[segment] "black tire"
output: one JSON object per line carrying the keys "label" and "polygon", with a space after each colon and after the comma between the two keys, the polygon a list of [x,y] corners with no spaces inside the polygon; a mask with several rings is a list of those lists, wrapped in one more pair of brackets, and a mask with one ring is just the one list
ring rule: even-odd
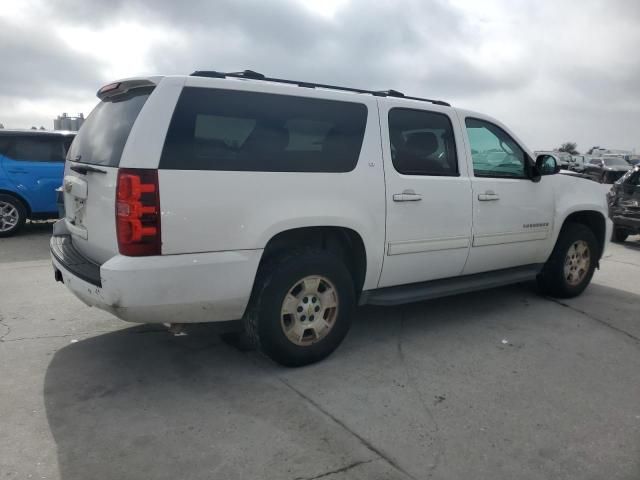
{"label": "black tire", "polygon": [[[574,223],[568,223],[562,229],[553,251],[537,279],[539,288],[545,293],[560,298],[570,298],[581,294],[588,285],[592,278],[600,255],[600,247],[592,230],[582,224]],[[571,247],[580,240],[584,241],[588,245],[590,257],[589,267],[584,276],[579,283],[572,285],[565,276],[564,270],[566,257]]]}
{"label": "black tire", "polygon": [[[6,205],[12,206],[17,212],[18,216],[18,220],[16,224],[12,227],[6,230],[2,230],[2,223],[0,223],[0,237],[8,237],[13,235],[17,233],[24,225],[26,221],[27,213],[26,209],[22,202],[18,199],[11,195],[5,194],[0,194],[0,202]],[[1,217],[3,212],[0,212],[0,222],[2,221]]]}
{"label": "black tire", "polygon": [[[332,353],[341,343],[349,330],[355,306],[355,294],[352,278],[346,266],[336,255],[322,250],[312,249],[302,249],[278,256],[262,266],[258,275],[250,304],[244,319],[245,329],[247,336],[257,349],[276,362],[284,366],[295,367],[306,365],[322,360]],[[296,283],[309,276],[321,276],[330,281],[337,295],[337,307],[332,326],[324,337],[309,345],[303,346],[295,344],[287,337],[281,322],[281,312],[285,297]]]}
{"label": "black tire", "polygon": [[625,241],[630,234],[629,231],[619,227],[614,226],[612,237],[612,241],[620,243],[626,242]]}

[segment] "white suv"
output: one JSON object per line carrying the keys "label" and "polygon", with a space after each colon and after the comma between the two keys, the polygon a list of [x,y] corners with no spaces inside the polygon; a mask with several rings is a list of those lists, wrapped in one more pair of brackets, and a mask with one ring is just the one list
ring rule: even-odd
{"label": "white suv", "polygon": [[378,92],[269,78],[252,71],[229,74],[206,71],[191,75],[127,79],[104,86],[98,93],[100,100],[71,146],[65,168],[64,188],[66,217],[55,224],[51,247],[56,278],[87,304],[101,308],[126,321],[175,324],[242,319],[249,338],[266,354],[283,365],[303,365],[327,357],[346,336],[356,304],[393,305],[535,279],[548,294],[567,297],[581,293],[590,281],[611,233],[605,197],[594,183],[558,174],[554,159],[544,154],[534,161],[530,152],[504,125],[484,115],[453,108],[445,102],[407,97],[396,91]]}

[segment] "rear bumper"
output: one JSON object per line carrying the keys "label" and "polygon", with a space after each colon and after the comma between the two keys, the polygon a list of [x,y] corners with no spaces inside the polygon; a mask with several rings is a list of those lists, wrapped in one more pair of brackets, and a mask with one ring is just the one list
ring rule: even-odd
{"label": "rear bumper", "polygon": [[56,235],[51,239],[51,255],[56,279],[61,281],[79,298],[88,305],[105,310],[126,321],[141,323],[189,323],[234,320],[242,317],[248,303],[262,250],[250,250],[142,257],[115,256],[102,265],[92,264],[74,249],[69,235]]}

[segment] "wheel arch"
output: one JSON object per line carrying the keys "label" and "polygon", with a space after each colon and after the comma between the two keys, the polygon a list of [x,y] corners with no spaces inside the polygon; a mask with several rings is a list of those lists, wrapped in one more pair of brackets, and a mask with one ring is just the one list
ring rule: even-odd
{"label": "wheel arch", "polygon": [[602,212],[595,210],[578,210],[567,215],[562,223],[562,227],[560,231],[569,223],[578,223],[586,226],[593,232],[598,242],[600,249],[598,257],[598,261],[602,256],[606,243],[606,218]]}
{"label": "wheel arch", "polygon": [[30,217],[32,213],[32,209],[28,201],[23,196],[12,190],[8,190],[6,189],[0,188],[0,194],[8,195],[13,197],[20,201],[24,206],[26,210],[27,214],[27,217]]}
{"label": "wheel arch", "polygon": [[342,226],[323,226],[307,226],[287,229],[274,234],[266,243],[258,268],[259,273],[262,266],[272,258],[292,248],[313,247],[339,255],[352,273],[355,291],[358,296],[362,290],[367,272],[367,253],[363,237],[356,230]]}

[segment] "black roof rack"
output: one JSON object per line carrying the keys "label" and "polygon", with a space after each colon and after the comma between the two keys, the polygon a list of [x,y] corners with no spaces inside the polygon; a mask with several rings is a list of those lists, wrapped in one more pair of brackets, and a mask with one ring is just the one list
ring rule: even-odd
{"label": "black roof rack", "polygon": [[245,70],[241,72],[232,72],[202,71],[198,70],[189,75],[194,76],[216,78],[238,78],[256,80],[293,85],[306,88],[319,88],[344,91],[356,93],[370,94],[375,96],[384,97],[392,97],[429,102],[436,105],[451,106],[449,103],[443,101],[410,96],[407,96],[400,92],[395,90],[391,90],[377,91],[346,87],[325,84],[267,77],[261,73],[250,70]]}

